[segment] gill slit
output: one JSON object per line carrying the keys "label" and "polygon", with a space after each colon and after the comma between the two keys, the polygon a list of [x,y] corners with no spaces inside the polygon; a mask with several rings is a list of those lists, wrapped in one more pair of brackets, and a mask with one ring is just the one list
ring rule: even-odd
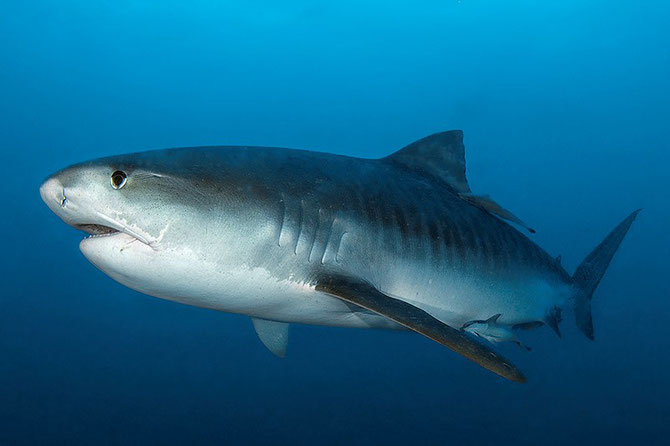
{"label": "gill slit", "polygon": [[281,194],[279,202],[280,206],[281,219],[277,235],[277,246],[281,247],[281,241],[282,235],[286,221],[286,208],[285,199],[283,194]]}
{"label": "gill slit", "polygon": [[297,255],[297,253],[299,241],[302,235],[303,229],[303,213],[304,215],[303,209],[304,205],[303,200],[300,200],[300,204],[298,210],[298,233],[296,237],[295,238],[295,242],[293,252],[294,250],[294,255]]}

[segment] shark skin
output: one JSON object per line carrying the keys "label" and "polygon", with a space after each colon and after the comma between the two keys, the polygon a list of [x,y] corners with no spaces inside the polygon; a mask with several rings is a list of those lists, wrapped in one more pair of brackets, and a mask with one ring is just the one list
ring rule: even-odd
{"label": "shark skin", "polygon": [[470,321],[484,321],[497,314],[496,327],[510,331],[515,327],[547,324],[557,308],[574,305],[581,330],[593,337],[590,309],[591,296],[638,211],[630,215],[591,253],[574,278],[551,256],[503,219],[532,231],[524,222],[486,196],[476,197],[467,185],[462,131],[450,131],[428,136],[382,159],[364,159],[309,151],[262,147],[230,146],[168,149],[108,157],[71,166],[52,175],[40,186],[41,199],[66,223],[91,234],[79,244],[85,257],[111,278],[141,293],[190,305],[251,316],[263,343],[280,356],[285,355],[289,323],[368,328],[409,329],[425,335],[508,379],[523,382],[525,378],[511,363],[460,329]]}

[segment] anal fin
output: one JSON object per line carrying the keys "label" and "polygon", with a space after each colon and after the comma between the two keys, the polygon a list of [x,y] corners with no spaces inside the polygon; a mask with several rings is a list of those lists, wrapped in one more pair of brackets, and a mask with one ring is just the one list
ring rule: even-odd
{"label": "anal fin", "polygon": [[562,336],[560,330],[559,325],[562,320],[562,313],[560,307],[553,307],[548,313],[545,319],[546,324],[554,331],[559,338],[563,337]]}
{"label": "anal fin", "polygon": [[518,382],[525,382],[526,378],[513,364],[490,348],[478,342],[462,331],[449,326],[440,321],[421,309],[401,300],[393,298],[382,293],[367,282],[353,278],[341,276],[327,276],[318,281],[315,290],[327,293],[344,301],[352,303],[384,316],[447,347],[487,369],[507,379]]}
{"label": "anal fin", "polygon": [[251,319],[255,330],[260,340],[272,353],[279,357],[285,357],[288,344],[288,336],[289,324],[287,323],[261,319],[252,317]]}

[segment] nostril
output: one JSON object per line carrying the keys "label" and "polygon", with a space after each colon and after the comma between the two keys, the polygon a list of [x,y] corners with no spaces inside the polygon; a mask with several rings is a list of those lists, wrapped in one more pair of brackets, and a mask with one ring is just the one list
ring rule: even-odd
{"label": "nostril", "polygon": [[62,197],[60,201],[60,206],[64,208],[66,205],[68,200],[65,194],[65,190],[63,187],[62,193]]}

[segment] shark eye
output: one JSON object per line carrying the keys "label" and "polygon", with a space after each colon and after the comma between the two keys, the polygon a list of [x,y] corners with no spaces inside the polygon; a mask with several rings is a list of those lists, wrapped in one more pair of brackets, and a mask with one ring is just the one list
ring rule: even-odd
{"label": "shark eye", "polygon": [[127,175],[124,171],[117,170],[111,174],[111,184],[114,189],[121,189],[126,183],[127,179]]}

